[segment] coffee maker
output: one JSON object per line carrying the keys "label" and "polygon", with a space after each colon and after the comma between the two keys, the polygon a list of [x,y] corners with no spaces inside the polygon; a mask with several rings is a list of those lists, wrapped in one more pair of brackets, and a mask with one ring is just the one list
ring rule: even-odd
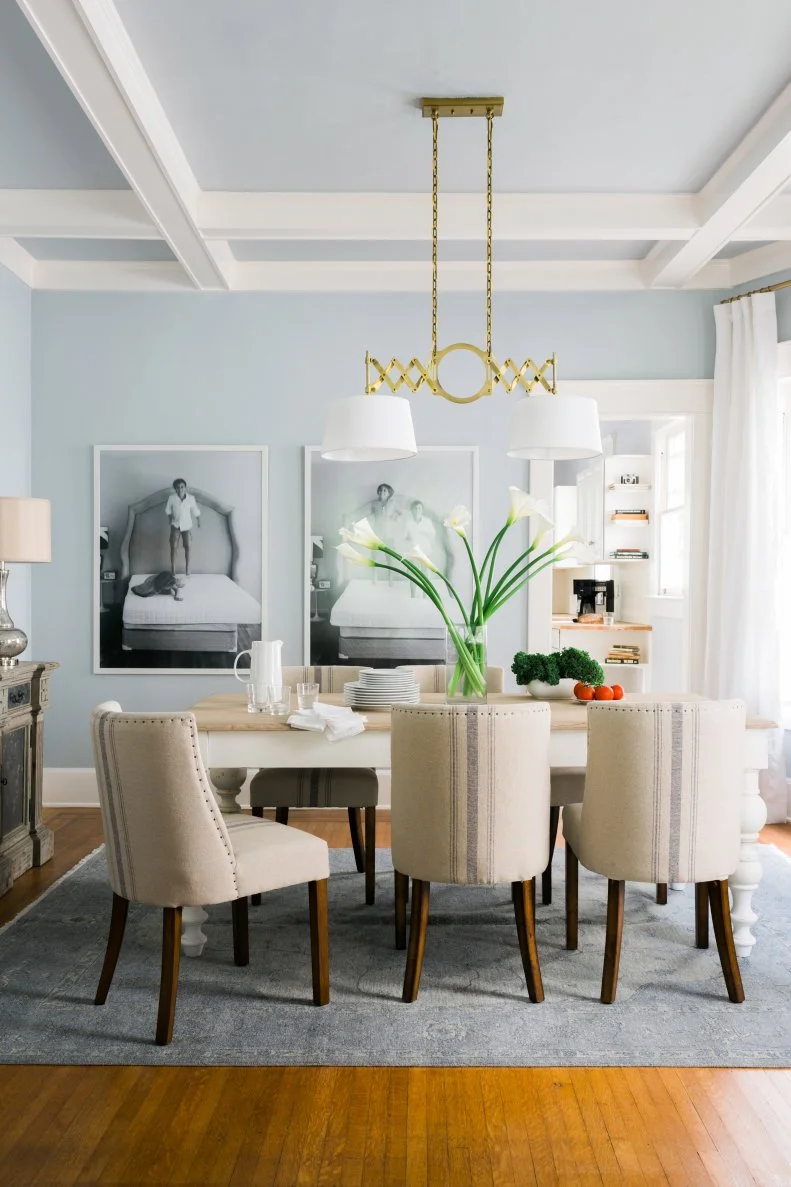
{"label": "coffee maker", "polygon": [[614,580],[573,579],[573,592],[577,600],[577,619],[589,615],[601,616],[614,613]]}

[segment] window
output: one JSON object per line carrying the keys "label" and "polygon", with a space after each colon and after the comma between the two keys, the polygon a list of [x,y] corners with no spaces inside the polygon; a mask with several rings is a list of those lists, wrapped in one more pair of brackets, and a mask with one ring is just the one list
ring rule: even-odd
{"label": "window", "polygon": [[[784,495],[783,499],[781,525],[781,562],[779,576],[781,584],[781,596],[780,605],[783,606],[783,596],[789,588],[791,577],[791,382],[781,382],[781,400],[783,427],[783,460],[784,470],[781,489]],[[791,665],[788,661],[791,656],[791,626],[787,615],[781,614],[780,619],[781,643],[781,691],[783,702],[788,706],[791,702]]]}
{"label": "window", "polygon": [[675,421],[656,432],[656,513],[657,591],[660,596],[681,597],[685,594],[687,516],[686,497],[687,475],[687,436],[685,422]]}

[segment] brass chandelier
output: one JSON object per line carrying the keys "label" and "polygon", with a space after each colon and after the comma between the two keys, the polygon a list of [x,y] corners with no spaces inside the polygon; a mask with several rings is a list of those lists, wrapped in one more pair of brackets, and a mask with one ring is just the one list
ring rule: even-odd
{"label": "brass chandelier", "polygon": [[[498,384],[508,393],[518,390],[525,394],[513,408],[508,444],[508,456],[537,460],[585,458],[602,452],[596,402],[582,396],[557,396],[557,362],[554,354],[539,364],[529,358],[519,365],[509,356],[501,366],[492,354],[492,160],[493,121],[503,113],[504,98],[425,98],[421,100],[422,116],[432,121],[432,315],[430,356],[425,364],[415,356],[405,365],[394,355],[385,366],[368,352],[365,357],[366,379],[364,396],[339,397],[329,405],[321,453],[327,459],[345,461],[382,461],[415,456],[417,449],[409,401],[397,394],[403,387],[416,394],[423,387],[455,404],[470,404],[492,393]],[[462,342],[438,348],[438,131],[440,118],[486,118],[487,124],[486,239],[486,349]],[[468,396],[452,394],[441,383],[438,370],[444,359],[456,352],[471,354],[482,362],[485,376],[479,389]]]}
{"label": "brass chandelier", "polygon": [[[425,365],[417,358],[412,358],[406,366],[395,356],[384,366],[370,354],[366,354],[366,394],[375,394],[384,384],[395,394],[404,386],[414,393],[425,385],[433,393],[455,403],[468,404],[493,393],[496,384],[500,384],[509,394],[519,387],[529,394],[537,384],[554,395],[556,390],[556,358],[554,354],[539,366],[530,357],[519,367],[509,356],[501,367],[492,354],[492,165],[493,120],[503,114],[504,97],[470,99],[454,98],[423,98],[421,103],[423,118],[431,118],[433,134],[432,167],[432,328],[430,357]],[[438,137],[439,119],[482,117],[487,121],[486,241],[486,350],[468,343],[457,342],[438,350]],[[455,352],[468,352],[480,359],[484,367],[484,380],[479,390],[468,396],[455,395],[446,390],[439,379],[439,366],[446,357]]]}

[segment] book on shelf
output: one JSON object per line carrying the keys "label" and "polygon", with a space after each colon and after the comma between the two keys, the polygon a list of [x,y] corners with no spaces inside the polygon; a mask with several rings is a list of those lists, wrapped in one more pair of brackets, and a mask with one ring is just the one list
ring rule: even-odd
{"label": "book on shelf", "polygon": [[607,656],[605,660],[605,664],[635,665],[639,665],[640,661],[638,657],[627,657],[623,656],[617,657]]}
{"label": "book on shelf", "polygon": [[634,548],[618,548],[609,553],[610,559],[623,560],[637,560],[648,559],[649,553],[645,550]]}
{"label": "book on shelf", "polygon": [[648,517],[648,513],[647,509],[631,508],[623,508],[619,509],[616,509],[611,513],[615,516],[624,516],[646,518]]}

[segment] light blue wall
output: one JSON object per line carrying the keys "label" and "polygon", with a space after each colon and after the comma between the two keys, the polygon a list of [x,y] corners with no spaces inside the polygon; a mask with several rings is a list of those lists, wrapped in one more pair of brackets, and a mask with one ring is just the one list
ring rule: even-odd
{"label": "light blue wall", "polygon": [[[269,636],[283,638],[286,662],[300,660],[302,632],[302,445],[320,442],[324,407],[332,396],[362,391],[366,347],[379,357],[425,355],[430,324],[428,299],[412,295],[75,295],[38,292],[33,295],[33,473],[36,493],[52,498],[54,515],[53,564],[37,569],[33,588],[38,657],[60,661],[47,728],[47,765],[78,766],[90,764],[87,722],[90,706],[112,695],[131,709],[181,708],[212,690],[232,687],[229,678],[213,676],[96,676],[91,673],[92,537],[92,444],[269,444],[270,452]],[[636,294],[503,294],[494,301],[494,354],[542,358],[557,350],[562,375],[580,378],[698,378],[712,375],[714,343],[712,305],[719,293],[691,292]],[[422,393],[413,399],[417,436],[425,444],[480,444],[482,539],[488,540],[504,519],[508,483],[526,483],[526,466],[505,458],[509,397],[501,395],[462,408]],[[484,311],[482,295],[443,296],[440,311],[440,341],[481,341]],[[514,652],[525,644],[525,602],[515,598],[490,625],[491,661],[509,666]]]}
{"label": "light blue wall", "polygon": [[[31,493],[31,294],[27,286],[0,265],[0,439],[2,446],[0,457],[0,496],[27,496]],[[31,642],[23,658],[32,658],[30,566],[13,565],[8,584],[8,607],[15,624],[27,632]]]}

